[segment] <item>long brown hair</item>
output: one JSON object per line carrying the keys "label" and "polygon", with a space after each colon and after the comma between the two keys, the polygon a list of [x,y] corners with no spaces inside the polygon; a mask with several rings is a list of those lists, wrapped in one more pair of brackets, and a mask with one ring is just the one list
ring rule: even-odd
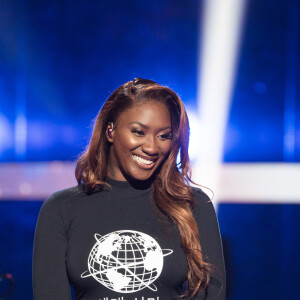
{"label": "long brown hair", "polygon": [[[188,298],[194,297],[199,288],[206,288],[210,279],[210,265],[204,261],[201,249],[197,224],[193,216],[192,211],[194,203],[192,189],[189,184],[191,181],[191,168],[188,154],[189,132],[189,127],[188,118],[183,104],[180,98],[174,91],[167,87],[162,86],[153,81],[139,78],[135,79],[124,84],[117,88],[106,101],[98,115],[95,123],[91,140],[86,150],[80,157],[77,162],[75,173],[78,184],[84,184],[88,192],[92,191],[96,186],[104,187],[108,171],[109,149],[110,145],[106,137],[106,132],[107,126],[110,122],[117,123],[119,115],[134,104],[149,100],[155,100],[164,103],[167,107],[171,117],[172,137],[171,148],[168,157],[161,167],[152,184],[152,195],[155,202],[159,209],[167,216],[168,216],[177,227],[181,237],[181,247],[185,253],[188,265],[188,272],[187,276],[188,284],[188,288],[185,294]],[[180,163],[176,164],[178,153],[180,153]]]}

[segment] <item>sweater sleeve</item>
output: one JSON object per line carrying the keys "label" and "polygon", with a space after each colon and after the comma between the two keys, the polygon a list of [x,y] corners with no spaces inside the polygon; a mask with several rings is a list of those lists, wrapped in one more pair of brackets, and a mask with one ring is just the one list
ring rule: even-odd
{"label": "sweater sleeve", "polygon": [[66,300],[71,299],[71,292],[66,269],[67,237],[66,230],[57,196],[54,193],[50,198],[46,200],[41,209],[38,219],[35,233],[33,257],[33,284],[34,300]]}
{"label": "sweater sleeve", "polygon": [[[226,294],[226,282],[223,252],[217,217],[212,203],[207,195],[199,189],[194,189],[195,205],[193,212],[198,225],[200,241],[205,261],[210,263],[212,268],[210,281],[206,292],[206,296],[204,299],[209,300],[225,300]],[[203,295],[200,292],[196,299],[203,299]]]}

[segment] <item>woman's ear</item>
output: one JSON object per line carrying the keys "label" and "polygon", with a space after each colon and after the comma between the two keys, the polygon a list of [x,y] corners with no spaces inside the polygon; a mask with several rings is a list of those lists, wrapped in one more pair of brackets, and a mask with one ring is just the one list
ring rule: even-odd
{"label": "woman's ear", "polygon": [[113,143],[113,132],[114,126],[112,122],[108,124],[106,130],[106,136],[108,141],[112,143]]}

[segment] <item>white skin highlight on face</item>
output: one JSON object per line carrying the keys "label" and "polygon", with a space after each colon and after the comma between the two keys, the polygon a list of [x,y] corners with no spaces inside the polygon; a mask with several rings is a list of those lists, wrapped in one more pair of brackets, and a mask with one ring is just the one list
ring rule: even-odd
{"label": "white skin highlight on face", "polygon": [[[136,180],[146,180],[150,178],[167,157],[170,151],[172,134],[171,129],[171,120],[169,112],[165,104],[154,100],[135,105],[121,114],[117,121],[117,125],[111,132],[110,137],[108,134],[106,139],[111,143],[108,170],[108,176],[116,180],[125,181],[129,178]],[[109,124],[107,130],[111,128]]]}

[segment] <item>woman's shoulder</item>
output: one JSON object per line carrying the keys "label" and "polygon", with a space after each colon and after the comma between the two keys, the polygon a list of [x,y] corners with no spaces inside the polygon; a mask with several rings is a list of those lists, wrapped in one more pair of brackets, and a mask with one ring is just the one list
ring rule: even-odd
{"label": "woman's shoulder", "polygon": [[200,188],[199,187],[195,187],[193,186],[192,188],[195,204],[212,204],[211,200],[210,199],[206,193]]}
{"label": "woman's shoulder", "polygon": [[46,201],[51,202],[61,201],[65,201],[69,199],[79,197],[84,195],[83,189],[81,185],[78,185],[71,187],[54,192],[52,195],[50,195]]}
{"label": "woman's shoulder", "polygon": [[52,194],[44,201],[43,205],[43,209],[47,209],[48,208],[50,209],[56,207],[61,207],[63,204],[68,202],[77,198],[83,197],[85,194],[83,191],[81,184],[76,186],[71,187],[61,190],[57,191]]}
{"label": "woman's shoulder", "polygon": [[192,190],[193,188],[194,201],[192,210],[195,217],[199,220],[203,220],[207,221],[208,220],[213,220],[213,222],[216,218],[216,214],[214,206],[211,200],[205,192],[201,189],[197,187],[193,187]]}

